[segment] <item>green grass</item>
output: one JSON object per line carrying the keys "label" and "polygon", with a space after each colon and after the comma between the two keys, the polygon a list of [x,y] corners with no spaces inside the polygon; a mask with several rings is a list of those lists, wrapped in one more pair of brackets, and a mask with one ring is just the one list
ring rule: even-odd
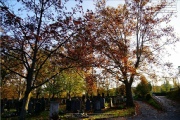
{"label": "green grass", "polygon": [[135,114],[135,108],[127,108],[125,109],[110,109],[102,113],[91,116],[88,118],[86,119],[101,119],[105,118],[120,117],[124,117],[131,116]]}
{"label": "green grass", "polygon": [[148,101],[147,99],[147,103],[154,107],[155,108],[159,110],[163,110],[162,109],[161,105],[152,98],[151,97]]}
{"label": "green grass", "polygon": [[[116,109],[118,108],[110,108],[108,109],[104,109],[100,112],[102,113],[88,113],[88,118],[84,118],[84,120],[85,120],[92,119],[90,120],[97,119],[109,118],[116,117],[122,117],[131,116],[135,114],[135,108],[118,109]],[[49,119],[48,115],[49,117],[49,111],[44,111],[39,114],[37,115],[27,115],[26,120],[47,120]],[[59,115],[60,119],[65,120],[78,120],[79,118],[74,117],[72,113],[66,113],[68,114]],[[18,120],[18,117],[10,117],[12,118],[8,118],[8,120]],[[7,120],[7,118],[1,118],[1,120]],[[62,109],[59,110],[62,111]]]}

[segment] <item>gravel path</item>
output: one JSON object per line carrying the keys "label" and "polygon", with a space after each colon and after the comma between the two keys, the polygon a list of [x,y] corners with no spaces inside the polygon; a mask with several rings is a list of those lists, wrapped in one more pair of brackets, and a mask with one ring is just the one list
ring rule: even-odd
{"label": "gravel path", "polygon": [[180,120],[180,104],[166,98],[167,97],[161,96],[156,97],[158,96],[154,97],[161,103],[164,109],[164,111],[159,111],[155,109],[151,106],[141,101],[136,101],[136,103],[138,106],[139,110],[137,112],[136,110],[137,114],[138,115],[132,116],[134,117],[122,118],[115,118],[112,120]]}

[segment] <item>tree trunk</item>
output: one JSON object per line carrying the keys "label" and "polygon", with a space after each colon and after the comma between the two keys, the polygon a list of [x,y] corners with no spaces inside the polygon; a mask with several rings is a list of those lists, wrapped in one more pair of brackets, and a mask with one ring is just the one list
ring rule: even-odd
{"label": "tree trunk", "polygon": [[29,103],[31,96],[31,91],[28,96],[28,97],[25,108],[27,112]]}
{"label": "tree trunk", "polygon": [[127,100],[126,101],[126,106],[129,107],[133,107],[134,105],[132,94],[131,88],[131,84],[127,83],[125,84],[126,90],[126,96]]}
{"label": "tree trunk", "polygon": [[18,106],[21,107],[21,111],[20,115],[19,120],[25,120],[26,114],[26,106],[28,99],[28,97],[30,93],[30,91],[26,91],[25,93],[25,97],[24,95],[22,106]]}

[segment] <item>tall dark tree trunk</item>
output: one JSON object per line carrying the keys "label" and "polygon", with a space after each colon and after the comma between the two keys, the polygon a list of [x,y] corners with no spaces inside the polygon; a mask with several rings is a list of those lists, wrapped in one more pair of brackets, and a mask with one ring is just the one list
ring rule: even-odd
{"label": "tall dark tree trunk", "polygon": [[18,106],[21,107],[21,112],[19,118],[19,120],[25,120],[26,116],[26,106],[28,99],[28,97],[30,93],[30,91],[26,90],[23,100],[22,106]]}
{"label": "tall dark tree trunk", "polygon": [[133,107],[134,105],[132,94],[131,85],[130,83],[126,83],[125,85],[126,91],[126,98],[127,98],[126,102],[126,106],[129,107]]}

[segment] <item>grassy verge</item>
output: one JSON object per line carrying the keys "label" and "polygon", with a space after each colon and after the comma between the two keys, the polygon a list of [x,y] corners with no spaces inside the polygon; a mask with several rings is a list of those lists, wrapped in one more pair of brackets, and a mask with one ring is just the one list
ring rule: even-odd
{"label": "grassy verge", "polygon": [[162,110],[162,106],[155,100],[152,98],[150,98],[150,99],[146,101],[146,102],[158,110]]}
{"label": "grassy verge", "polygon": [[145,102],[153,107],[158,110],[162,110],[162,107],[160,103],[159,105],[159,101],[158,103],[155,99],[154,100],[151,94],[147,94],[146,97],[142,98],[144,97],[139,98],[137,95],[135,98],[136,100],[140,100]]}
{"label": "grassy verge", "polygon": [[88,118],[86,119],[100,119],[109,118],[120,117],[124,117],[131,116],[135,114],[135,108],[127,108],[125,109],[118,109],[120,110],[116,109],[111,109],[107,111],[106,112],[91,116]]}

